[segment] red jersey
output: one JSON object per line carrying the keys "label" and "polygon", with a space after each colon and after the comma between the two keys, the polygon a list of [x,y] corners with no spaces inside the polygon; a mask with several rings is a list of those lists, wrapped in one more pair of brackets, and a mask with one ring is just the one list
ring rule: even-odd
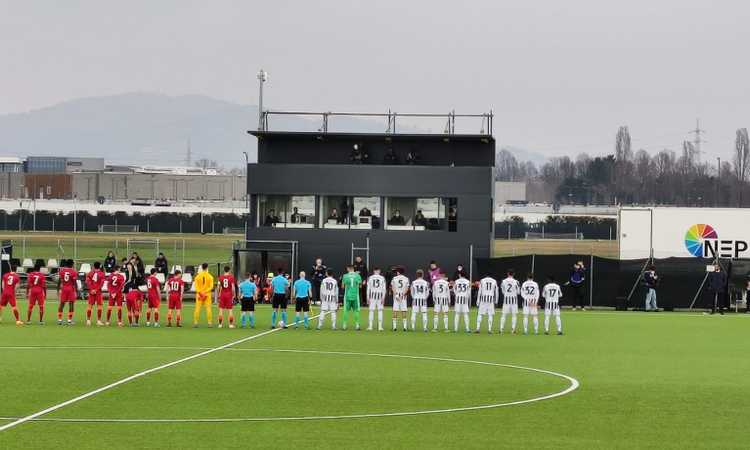
{"label": "red jersey", "polygon": [[5,292],[7,288],[10,292],[14,292],[16,288],[20,281],[20,277],[17,273],[13,272],[10,272],[3,274],[2,278],[3,292]]}
{"label": "red jersey", "polygon": [[152,275],[146,279],[147,290],[150,297],[159,297],[159,289],[161,284],[156,276]]}
{"label": "red jersey", "polygon": [[65,267],[60,269],[59,274],[60,283],[62,288],[66,289],[70,289],[77,290],[77,283],[78,273],[74,269]]}
{"label": "red jersey", "polygon": [[28,290],[35,292],[46,291],[46,282],[45,275],[39,272],[31,272],[28,277]]}
{"label": "red jersey", "polygon": [[182,291],[184,287],[184,282],[181,277],[175,277],[177,276],[171,278],[166,282],[166,286],[169,291],[169,296],[175,298],[179,297],[179,296]]}
{"label": "red jersey", "polygon": [[106,277],[104,273],[100,270],[94,269],[86,274],[86,284],[89,290],[98,293],[100,292]]}
{"label": "red jersey", "polygon": [[118,294],[122,292],[124,286],[125,280],[125,276],[121,273],[111,273],[108,278],[108,291],[112,294]]}
{"label": "red jersey", "polygon": [[224,274],[218,277],[218,282],[220,295],[234,295],[235,289],[235,280],[232,274]]}

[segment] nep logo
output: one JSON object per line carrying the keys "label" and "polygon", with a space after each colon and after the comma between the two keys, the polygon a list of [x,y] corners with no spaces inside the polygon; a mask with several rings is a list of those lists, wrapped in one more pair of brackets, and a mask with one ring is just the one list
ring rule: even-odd
{"label": "nep logo", "polygon": [[716,231],[711,225],[705,224],[695,224],[688,229],[685,235],[685,246],[688,252],[694,256],[704,258],[712,258],[716,257],[725,258],[738,258],[740,254],[748,249],[748,242],[743,240],[720,240]]}

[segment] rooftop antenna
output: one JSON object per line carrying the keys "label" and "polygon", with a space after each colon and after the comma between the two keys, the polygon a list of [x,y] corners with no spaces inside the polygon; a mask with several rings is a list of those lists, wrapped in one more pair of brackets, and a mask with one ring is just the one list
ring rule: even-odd
{"label": "rooftop antenna", "polygon": [[186,166],[189,167],[192,165],[192,158],[191,145],[191,141],[189,137],[187,141],[186,158]]}
{"label": "rooftop antenna", "polygon": [[258,126],[258,130],[264,130],[263,103],[263,84],[267,81],[268,77],[267,72],[262,69],[257,73],[257,78],[259,81],[259,105],[258,103],[259,110],[258,117],[259,121]]}

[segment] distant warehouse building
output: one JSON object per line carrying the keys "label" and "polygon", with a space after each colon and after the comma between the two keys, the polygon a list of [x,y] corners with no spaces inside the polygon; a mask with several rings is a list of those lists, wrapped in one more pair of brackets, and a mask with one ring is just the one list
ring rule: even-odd
{"label": "distant warehouse building", "polygon": [[66,157],[44,156],[29,156],[26,161],[26,172],[34,174],[37,173],[68,173],[88,171],[103,171],[105,167],[104,158],[84,158]]}

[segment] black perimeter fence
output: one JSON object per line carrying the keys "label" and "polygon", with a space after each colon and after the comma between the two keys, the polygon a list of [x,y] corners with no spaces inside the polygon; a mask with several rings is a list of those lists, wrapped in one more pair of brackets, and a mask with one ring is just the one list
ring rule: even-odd
{"label": "black perimeter fence", "polygon": [[[588,306],[644,309],[646,290],[642,282],[642,273],[649,259],[621,260],[585,255],[526,255],[509,257],[477,259],[474,274],[477,279],[489,274],[498,281],[504,278],[508,269],[513,269],[518,279],[523,282],[528,272],[533,272],[538,283],[542,286],[550,274],[563,288],[562,305],[572,305],[573,295],[572,288],[565,286],[575,261],[583,261],[586,267],[585,299]],[[706,266],[714,263],[712,259],[692,258],[666,258],[652,260],[660,281],[656,290],[658,306],[665,310],[696,308],[701,309],[710,309],[714,301],[714,295],[708,288]],[[750,273],[750,259],[719,260],[728,275],[727,294],[718,300],[726,309],[732,300],[742,299]]]}

